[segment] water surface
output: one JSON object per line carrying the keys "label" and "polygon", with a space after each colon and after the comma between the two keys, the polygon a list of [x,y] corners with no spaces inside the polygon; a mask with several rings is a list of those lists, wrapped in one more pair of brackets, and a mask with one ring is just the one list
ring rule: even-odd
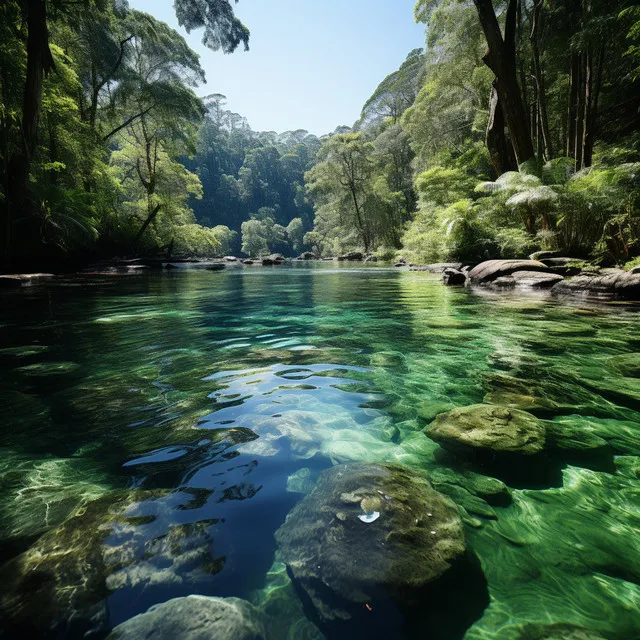
{"label": "water surface", "polygon": [[[277,555],[274,534],[294,505],[311,489],[319,471],[334,464],[363,461],[395,462],[426,470],[439,490],[450,495],[463,510],[468,545],[479,561],[486,584],[460,591],[477,611],[463,630],[449,626],[457,611],[437,622],[433,638],[519,638],[532,625],[563,623],[589,628],[610,639],[640,638],[640,493],[640,340],[637,306],[601,306],[537,296],[483,295],[462,288],[444,288],[433,275],[397,270],[316,264],[274,268],[229,268],[222,273],[187,268],[165,273],[72,277],[0,294],[0,400],[3,407],[0,440],[0,559],[4,584],[17,585],[33,567],[28,555],[43,540],[61,540],[67,551],[53,593],[65,592],[70,610],[82,611],[106,602],[106,629],[171,598],[194,593],[247,598],[275,619],[273,638],[322,638],[309,611],[304,609]],[[468,468],[446,454],[421,432],[438,413],[480,402],[519,407],[547,421],[564,442],[535,470],[503,465]],[[9,586],[4,606],[20,613],[4,624],[8,635],[44,615],[43,593],[12,593]],[[468,489],[479,475],[503,481],[511,492],[509,499],[482,499]],[[97,548],[103,561],[96,583],[79,581]],[[61,637],[82,637],[85,622],[59,621]],[[416,625],[406,624],[407,637],[422,637]]]}

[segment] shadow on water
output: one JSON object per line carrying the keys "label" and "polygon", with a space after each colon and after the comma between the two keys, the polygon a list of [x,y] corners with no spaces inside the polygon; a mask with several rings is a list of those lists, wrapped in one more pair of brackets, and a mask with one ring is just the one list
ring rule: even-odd
{"label": "shadow on water", "polygon": [[305,613],[330,640],[377,640],[423,638],[431,640],[462,640],[469,627],[480,618],[489,604],[488,586],[477,558],[469,552],[464,556],[456,561],[444,575],[422,589],[409,594],[400,592],[392,595],[372,588],[367,589],[374,595],[370,602],[362,605],[355,605],[338,598],[336,594],[319,581],[315,581],[312,586],[314,592],[326,607],[348,612],[349,618],[327,621],[320,618],[316,612],[307,593],[297,586],[292,576],[294,587],[303,604]]}

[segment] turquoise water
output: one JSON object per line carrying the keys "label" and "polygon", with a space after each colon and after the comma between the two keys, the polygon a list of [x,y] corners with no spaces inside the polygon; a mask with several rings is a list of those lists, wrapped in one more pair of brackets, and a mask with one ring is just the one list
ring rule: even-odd
{"label": "turquoise water", "polygon": [[[294,506],[310,491],[321,470],[340,463],[392,462],[427,471],[435,488],[453,499],[461,510],[467,542],[482,575],[449,586],[451,610],[431,624],[429,637],[408,608],[401,624],[405,638],[482,639],[539,638],[543,625],[572,625],[591,630],[592,636],[624,640],[640,637],[640,342],[638,306],[599,306],[541,296],[493,295],[442,286],[434,275],[399,270],[314,264],[275,268],[228,268],[222,273],[187,268],[165,273],[72,277],[0,294],[0,394],[3,428],[0,434],[1,629],[8,635],[82,637],[87,630],[102,638],[114,626],[162,601],[190,594],[240,597],[253,603],[270,618],[270,638],[322,638],[323,627],[293,585],[278,554],[274,534]],[[553,444],[534,465],[486,461],[467,463],[441,449],[422,432],[438,413],[482,402],[526,410],[544,421]]]}

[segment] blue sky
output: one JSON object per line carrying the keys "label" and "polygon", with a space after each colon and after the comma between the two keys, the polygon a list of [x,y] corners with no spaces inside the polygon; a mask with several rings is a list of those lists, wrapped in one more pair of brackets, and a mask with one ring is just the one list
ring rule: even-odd
{"label": "blue sky", "polygon": [[[182,31],[191,47],[201,55],[201,63],[207,75],[207,83],[198,89],[199,95],[221,92],[228,97],[228,108],[246,117],[253,129],[279,131],[305,129],[318,135],[333,131],[337,125],[351,125],[358,118],[361,107],[384,77],[399,66],[410,50],[424,45],[424,27],[413,22],[414,0],[242,0],[235,6],[237,14],[251,31],[250,52],[239,51],[230,55],[210,51],[201,45],[201,33],[193,32],[188,36]],[[130,6],[150,13],[179,30],[171,0],[129,0]]]}

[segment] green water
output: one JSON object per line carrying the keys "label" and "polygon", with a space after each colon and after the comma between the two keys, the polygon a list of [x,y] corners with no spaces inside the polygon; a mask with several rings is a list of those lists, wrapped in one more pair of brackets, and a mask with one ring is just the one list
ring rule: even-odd
{"label": "green water", "polygon": [[[270,638],[323,638],[279,561],[274,534],[290,510],[312,488],[319,472],[333,464],[366,461],[395,462],[427,471],[435,487],[461,507],[469,550],[477,557],[486,582],[471,594],[461,588],[460,611],[473,601],[477,611],[463,630],[447,631],[447,619],[460,615],[454,605],[432,637],[467,640],[541,638],[543,625],[567,624],[590,629],[593,636],[624,640],[640,637],[640,342],[638,306],[598,306],[546,297],[478,294],[461,288],[445,288],[430,274],[379,268],[342,268],[319,264],[279,268],[230,268],[220,273],[185,268],[171,273],[135,275],[88,275],[0,293],[0,398],[3,426],[0,437],[1,630],[7,635],[39,637],[54,624],[58,637],[78,637],[93,628],[103,637],[111,627],[170,598],[194,593],[245,598],[270,616]],[[544,420],[555,444],[536,465],[469,464],[445,453],[422,432],[437,414],[483,401],[523,409]],[[426,637],[408,627],[407,637]]]}

